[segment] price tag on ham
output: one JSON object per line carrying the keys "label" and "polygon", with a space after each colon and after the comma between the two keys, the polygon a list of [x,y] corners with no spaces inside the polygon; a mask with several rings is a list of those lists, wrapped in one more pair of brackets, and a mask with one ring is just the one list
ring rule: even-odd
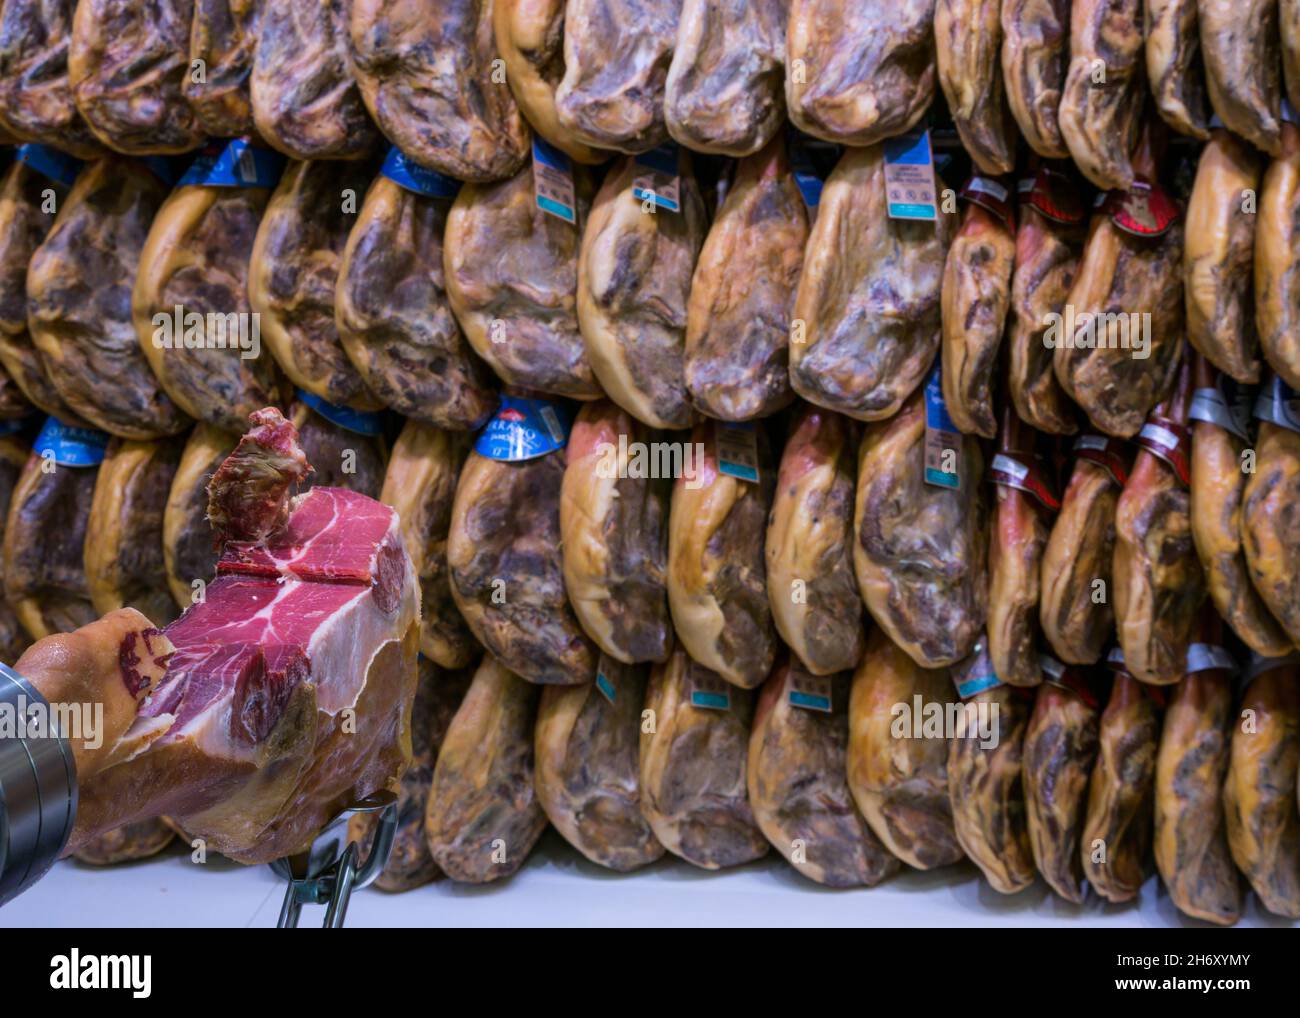
{"label": "price tag on ham", "polygon": [[714,672],[692,661],[688,681],[688,695],[691,706],[702,709],[721,710],[729,710],[731,706],[731,695],[729,683]]}
{"label": "price tag on ham", "polygon": [[15,156],[18,162],[25,164],[49,179],[66,187],[70,187],[74,182],[83,165],[82,161],[51,147],[39,144],[32,143],[18,146]]}
{"label": "price tag on ham", "polygon": [[759,483],[759,466],[755,425],[751,423],[719,422],[714,422],[715,451],[720,473],[752,483]]}
{"label": "price tag on ham", "polygon": [[1008,186],[995,178],[976,174],[971,177],[963,187],[959,195],[961,199],[981,207],[996,217],[1014,234],[1016,226],[1015,212]]}
{"label": "price tag on ham", "polygon": [[277,152],[251,144],[245,140],[236,138],[226,142],[215,141],[207,143],[200,151],[189,168],[180,178],[179,186],[196,185],[223,187],[270,188],[278,183],[285,161],[284,157]]}
{"label": "price tag on ham", "polygon": [[544,212],[571,224],[577,224],[574,178],[571,161],[567,155],[538,136],[534,135],[532,144],[534,192],[537,207]]}
{"label": "price tag on ham", "polygon": [[982,692],[994,688],[1002,684],[995,672],[987,648],[987,638],[981,637],[968,657],[951,667],[951,677],[958,694],[964,701]]}
{"label": "price tag on ham", "polygon": [[33,445],[34,453],[61,466],[80,467],[97,466],[103,461],[110,436],[104,431],[66,425],[54,417],[48,417]]}
{"label": "price tag on ham", "polygon": [[792,707],[825,713],[833,712],[833,690],[831,677],[810,675],[802,669],[791,669],[792,674],[787,698]]}
{"label": "price tag on ham", "polygon": [[654,207],[676,213],[681,211],[680,200],[680,185],[678,173],[678,149],[674,143],[666,143],[635,157],[636,172],[633,181],[632,193],[637,200],[651,202]]}
{"label": "price tag on ham", "polygon": [[1077,178],[1045,164],[1031,177],[1022,178],[1017,185],[1021,201],[1049,220],[1068,225],[1082,223],[1086,217],[1082,183]]}
{"label": "price tag on ham", "polygon": [[572,421],[570,412],[564,404],[543,399],[526,398],[507,394],[502,396],[498,411],[476,438],[473,450],[488,459],[514,462],[532,459],[564,447]]}
{"label": "price tag on ham", "polygon": [[925,483],[936,486],[955,489],[961,488],[961,465],[963,436],[951,419],[943,399],[940,362],[937,361],[924,390],[926,421],[925,448]]}
{"label": "price tag on ham", "polygon": [[894,219],[936,221],[938,217],[933,153],[928,130],[908,134],[885,141],[885,175],[888,216]]}
{"label": "price tag on ham", "polygon": [[382,175],[392,180],[408,191],[428,197],[448,199],[454,199],[459,192],[461,185],[459,181],[423,167],[406,157],[396,146],[391,146],[381,168]]}

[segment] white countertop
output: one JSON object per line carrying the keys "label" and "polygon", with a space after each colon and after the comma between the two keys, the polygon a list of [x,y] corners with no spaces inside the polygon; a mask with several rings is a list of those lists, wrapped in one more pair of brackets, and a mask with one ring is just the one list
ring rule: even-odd
{"label": "white countertop", "polygon": [[[480,887],[441,882],[396,895],[369,889],[354,894],[346,921],[349,927],[502,926],[1059,926],[1156,927],[1203,924],[1182,918],[1154,877],[1146,884],[1136,905],[1111,907],[1095,899],[1080,908],[1063,903],[1041,883],[1009,898],[992,891],[970,863],[929,874],[909,871],[875,888],[838,891],[822,888],[798,876],[776,853],[757,863],[719,873],[705,872],[669,858],[631,875],[616,875],[589,863],[549,831],[523,868],[509,881]],[[284,887],[266,866],[244,867],[218,857],[196,866],[176,843],[159,857],[103,869],[68,861],[58,863],[43,881],[0,910],[0,927],[52,926],[127,927],[274,927]],[[1267,914],[1249,894],[1240,926],[1298,925]],[[320,925],[324,908],[306,906],[300,924]]]}

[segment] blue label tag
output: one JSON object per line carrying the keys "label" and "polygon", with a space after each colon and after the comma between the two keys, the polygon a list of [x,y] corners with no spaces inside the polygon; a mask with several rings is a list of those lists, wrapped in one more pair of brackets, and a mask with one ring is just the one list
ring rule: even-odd
{"label": "blue label tag", "polygon": [[719,473],[756,484],[759,479],[759,468],[757,444],[757,432],[753,422],[731,422],[715,421],[714,425],[715,433],[715,451],[718,462]]}
{"label": "blue label tag", "polygon": [[1271,374],[1260,390],[1254,405],[1254,416],[1258,419],[1300,433],[1300,396],[1275,374]]}
{"label": "blue label tag", "polygon": [[533,136],[533,170],[535,201],[539,209],[571,224],[577,224],[575,188],[571,161],[567,155],[537,135]]}
{"label": "blue label tag", "polygon": [[17,146],[16,159],[55,182],[67,187],[71,187],[83,165],[82,161],[51,147],[41,144],[30,143]]}
{"label": "blue label tag", "polygon": [[888,214],[890,218],[935,221],[938,215],[932,150],[928,131],[914,132],[885,141],[885,167]]}
{"label": "blue label tag", "polygon": [[1281,119],[1285,122],[1295,125],[1300,126],[1300,115],[1292,104],[1287,96],[1281,97]]}
{"label": "blue label tag", "polygon": [[406,190],[429,197],[437,198],[454,199],[460,191],[461,183],[453,178],[423,167],[406,157],[396,146],[391,146],[381,169],[382,175],[396,182]]}
{"label": "blue label tag", "polygon": [[675,143],[667,142],[651,150],[635,156],[635,175],[632,191],[635,198],[642,201],[651,200],[654,206],[673,212],[680,212],[680,184],[678,176],[678,149]]}
{"label": "blue label tag", "polygon": [[955,489],[961,487],[960,468],[963,438],[947,411],[942,392],[941,361],[937,358],[935,365],[927,381],[924,391],[926,423],[925,448],[925,480],[928,484]]}
{"label": "blue label tag", "polygon": [[241,138],[227,141],[209,141],[200,151],[189,168],[180,178],[179,186],[193,185],[273,188],[278,183],[285,160],[283,156],[271,150],[254,146]]}
{"label": "blue label tag", "polygon": [[349,431],[369,437],[381,435],[383,428],[382,414],[376,412],[360,411],[344,405],[336,405],[308,391],[296,389],[297,398],[332,423]]}
{"label": "blue label tag", "polygon": [[730,710],[730,696],[728,692],[716,692],[701,690],[692,690],[690,700],[691,706],[704,709],[723,710]]}
{"label": "blue label tag", "polygon": [[503,395],[496,414],[476,437],[474,447],[476,452],[489,459],[514,462],[532,459],[565,447],[572,420],[572,413],[565,404],[548,400]]}
{"label": "blue label tag", "polygon": [[70,426],[51,416],[45,422],[33,445],[33,451],[44,458],[51,459],[59,465],[74,467],[97,466],[102,462],[110,436],[104,431]]}
{"label": "blue label tag", "polygon": [[789,693],[788,700],[791,705],[805,709],[827,712],[832,712],[832,699],[828,696],[796,689],[792,689]]}

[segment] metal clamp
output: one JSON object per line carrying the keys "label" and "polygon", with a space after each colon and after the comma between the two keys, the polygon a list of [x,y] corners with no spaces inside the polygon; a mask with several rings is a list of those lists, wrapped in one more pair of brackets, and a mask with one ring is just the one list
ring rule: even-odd
{"label": "metal clamp", "polygon": [[[323,928],[342,928],[352,891],[366,887],[383,871],[391,853],[397,826],[397,796],[388,790],[373,794],[343,810],[331,820],[304,852],[274,861],[270,865],[274,873],[288,881],[277,928],[297,928],[303,904],[327,905]],[[364,864],[357,866],[358,846],[348,838],[348,825],[352,815],[379,814],[379,821],[370,853]]]}

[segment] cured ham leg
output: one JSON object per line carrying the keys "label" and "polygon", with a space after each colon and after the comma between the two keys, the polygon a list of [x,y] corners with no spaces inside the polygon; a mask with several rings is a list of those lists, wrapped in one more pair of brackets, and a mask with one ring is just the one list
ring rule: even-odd
{"label": "cured ham leg", "polygon": [[1226,830],[1223,788],[1228,769],[1233,725],[1231,678],[1227,672],[1217,669],[1186,674],[1173,688],[1162,731],[1156,767],[1155,828],[1154,851],[1158,871],[1174,903],[1184,914],[1224,926],[1237,922],[1241,910],[1241,880],[1231,858]]}
{"label": "cured ham leg", "polygon": [[1279,110],[1282,87],[1280,70],[1278,0],[1198,0],[1201,45],[1204,56],[1210,98],[1215,111],[1229,129],[1260,149],[1273,155],[1279,154]]}
{"label": "cured ham leg", "polygon": [[1163,120],[1180,133],[1202,140],[1208,139],[1208,96],[1200,50],[1201,46],[1196,0],[1145,0],[1146,70],[1156,109]]}
{"label": "cured ham leg", "polygon": [[1092,888],[1110,903],[1123,903],[1136,898],[1149,873],[1154,813],[1156,761],[1161,732],[1164,691],[1141,683],[1121,669],[1116,674],[1107,704],[1100,718],[1097,736],[1097,755],[1089,783],[1085,822],[1080,847],[1084,875]]}
{"label": "cured ham leg", "polygon": [[1297,508],[1300,504],[1300,432],[1261,420],[1255,446],[1256,470],[1247,480],[1242,504],[1241,535],[1251,579],[1257,592],[1292,641],[1300,647],[1300,522],[1297,518]]}
{"label": "cured ham leg", "polygon": [[803,404],[796,412],[783,453],[766,538],[767,588],[776,629],[804,668],[819,676],[853,668],[862,656],[865,636],[862,604],[853,570],[855,464],[855,429],[847,418]]}
{"label": "cured ham leg", "polygon": [[1070,0],[1001,0],[1002,43],[1001,62],[1009,107],[1025,140],[1034,152],[1048,158],[1066,158],[1070,154],[1061,133],[1058,111],[1069,58],[1069,36]]}
{"label": "cured ham leg", "polygon": [[782,142],[779,138],[759,153],[741,161],[702,248],[694,272],[688,301],[685,341],[685,381],[692,404],[703,413],[718,419],[740,421],[769,416],[792,401],[787,354],[796,294],[809,230],[808,216]]}
{"label": "cured ham leg", "polygon": [[1002,42],[1002,0],[936,0],[934,27],[938,79],[964,147],[980,172],[991,175],[1008,174],[1015,166],[1016,126],[1006,100],[1001,62]]}
{"label": "cured ham leg", "polygon": [[392,510],[344,489],[317,487],[290,501],[289,490],[310,472],[292,424],[271,408],[254,414],[254,427],[212,477],[209,512],[224,547],[217,578],[207,586],[206,597],[161,633],[134,609],[121,609],[73,633],[38,642],[16,666],[52,702],[103,705],[102,742],[96,747],[74,737],[81,803],[68,851],[113,828],[166,814],[214,849],[246,863],[263,862],[300,851],[341,808],[380,789],[394,789],[411,756],[410,718],[415,682],[419,589]]}
{"label": "cured ham leg", "polygon": [[1224,790],[1225,825],[1232,858],[1251,885],[1264,907],[1278,915],[1300,919],[1300,809],[1297,805],[1297,770],[1300,765],[1300,659],[1293,654],[1290,658],[1252,661],[1252,669],[1259,672],[1248,681],[1232,728],[1230,760]]}
{"label": "cured ham leg", "polygon": [[1143,101],[1143,45],[1142,0],[1073,0],[1071,8],[1070,59],[1059,111],[1060,128],[1072,156],[1084,175],[1098,187],[1104,189],[1128,189],[1141,171],[1135,168],[1130,157],[1138,139]]}
{"label": "cured ham leg", "polygon": [[[1209,419],[1199,400],[1194,410],[1190,495],[1192,532],[1210,596],[1220,615],[1254,652],[1271,657],[1289,653],[1294,644],[1252,585],[1243,540],[1243,502],[1248,479],[1243,458],[1246,442],[1220,421]],[[1216,374],[1205,359],[1197,356],[1195,367],[1197,395],[1217,396]]]}
{"label": "cured ham leg", "polygon": [[[1131,439],[1173,380],[1183,342],[1184,304],[1181,282],[1184,230],[1176,215],[1163,233],[1138,237],[1115,222],[1130,216],[1157,229],[1149,193],[1139,189],[1104,205],[1093,216],[1083,258],[1067,301],[1075,326],[1074,335],[1058,334],[1054,352],[1055,371],[1060,384],[1103,433]],[[1149,123],[1133,163],[1140,178],[1155,181],[1158,142]]]}
{"label": "cured ham leg", "polygon": [[[854,674],[849,705],[848,781],[855,800],[871,828],[891,852],[909,866],[923,870],[947,865],[962,859],[964,852],[956,837],[947,779],[949,740],[943,736],[942,722],[955,695],[946,669],[921,669],[880,630],[874,630],[868,639],[866,655]],[[938,729],[914,715],[918,709],[940,711]],[[907,706],[912,725],[899,731],[898,703]]]}
{"label": "cured ham leg", "polygon": [[[988,650],[995,674],[1003,681],[1014,686],[1036,686],[1043,680],[1038,651],[1040,578],[1040,564],[1050,531],[1046,505],[1024,488],[1043,483],[1042,468],[1035,456],[1033,433],[1023,425],[1009,404],[1003,411],[1002,429],[992,471],[995,490],[989,546]],[[1055,498],[1044,490],[1044,497]]]}
{"label": "cured ham leg", "polygon": [[1007,379],[1009,394],[1022,421],[1043,432],[1069,435],[1077,430],[1077,410],[1054,375],[1053,351],[1043,339],[1052,315],[1062,315],[1078,270],[1086,232],[1084,226],[1053,221],[1029,203],[1022,202],[1015,239],[1016,245],[1006,339],[1009,356]]}
{"label": "cured ham leg", "polygon": [[1116,509],[1128,463],[1123,460],[1109,466],[1087,457],[1088,450],[1106,451],[1109,440],[1097,435],[1084,435],[1076,444],[1076,461],[1043,554],[1041,572],[1040,623],[1055,655],[1068,664],[1092,664],[1099,660],[1112,633],[1114,620],[1111,591]]}
{"label": "cured ham leg", "polygon": [[1057,894],[1071,903],[1081,904],[1085,896],[1080,841],[1085,823],[1088,787],[1098,749],[1098,702],[1086,677],[1062,666],[1039,687],[1024,737],[1023,778],[1028,834],[1038,871]]}
{"label": "cured ham leg", "polygon": [[676,141],[695,150],[739,157],[750,156],[766,146],[775,136],[784,119],[783,71],[788,0],[683,0],[676,43],[668,72],[664,110],[667,129]]}
{"label": "cured ham leg", "polygon": [[1247,384],[1260,380],[1252,283],[1257,212],[1246,204],[1246,196],[1259,191],[1262,166],[1256,151],[1226,130],[1215,129],[1201,156],[1193,192],[1188,206],[1183,271],[1188,341],[1218,369]]}
{"label": "cured ham leg", "polygon": [[[942,379],[945,404],[954,423],[962,432],[992,438],[997,432],[997,420],[994,410],[994,375],[1011,297],[1011,281],[1016,249],[1015,227],[975,201],[968,202],[960,229],[947,253],[942,290]],[[1000,187],[996,182],[979,179],[980,186]]]}
{"label": "cured ham leg", "polygon": [[935,0],[791,0],[786,53],[786,99],[791,122],[804,132],[826,140],[854,146],[869,146],[912,129],[932,103],[935,87],[934,41],[933,28]]}
{"label": "cured ham leg", "polygon": [[852,797],[845,767],[849,728],[849,672],[828,677],[823,684],[830,697],[830,711],[804,709],[790,700],[812,678],[795,660],[779,664],[760,691],[754,717],[747,766],[748,793],[757,824],[771,843],[802,876],[829,887],[874,886],[902,868],[873,832]]}
{"label": "cured ham leg", "polygon": [[1256,321],[1262,353],[1272,368],[1294,389],[1300,391],[1300,246],[1295,239],[1300,233],[1300,125],[1288,122],[1282,125],[1282,154],[1269,165],[1265,173],[1260,194],[1257,218],[1254,268],[1254,288]]}
{"label": "cured ham leg", "polygon": [[893,419],[870,426],[860,446],[855,517],[855,569],[863,601],[875,620],[921,667],[936,668],[958,661],[969,653],[985,625],[987,606],[986,586],[988,510],[983,491],[983,461],[976,438],[964,437],[958,490],[925,483],[925,411],[919,393]]}
{"label": "cured ham leg", "polygon": [[941,293],[947,253],[955,227],[950,216],[940,215],[938,223],[891,220],[887,214],[884,148],[878,147],[848,149],[826,181],[817,218],[809,238],[795,303],[794,320],[803,330],[790,344],[790,372],[793,389],[806,400],[862,420],[881,420],[893,417],[929,371],[941,338]]}
{"label": "cured ham leg", "polygon": [[[1028,887],[1035,879],[1034,862],[1028,832],[1024,791],[1022,782],[1024,739],[1032,704],[1026,692],[1000,684],[967,700],[962,706],[955,737],[949,742],[948,785],[957,839],[968,856],[978,866],[994,891],[1010,895]],[[979,736],[980,712],[984,712],[984,726],[994,737],[986,741]]]}
{"label": "cured ham leg", "polygon": [[1192,535],[1188,463],[1189,452],[1188,417],[1191,395],[1191,366],[1184,363],[1175,392],[1155,410],[1142,434],[1141,447],[1116,509],[1116,542],[1113,568],[1115,608],[1118,637],[1129,671],[1141,681],[1163,684],[1175,682],[1184,674],[1188,649],[1195,631],[1197,616],[1207,589]]}

